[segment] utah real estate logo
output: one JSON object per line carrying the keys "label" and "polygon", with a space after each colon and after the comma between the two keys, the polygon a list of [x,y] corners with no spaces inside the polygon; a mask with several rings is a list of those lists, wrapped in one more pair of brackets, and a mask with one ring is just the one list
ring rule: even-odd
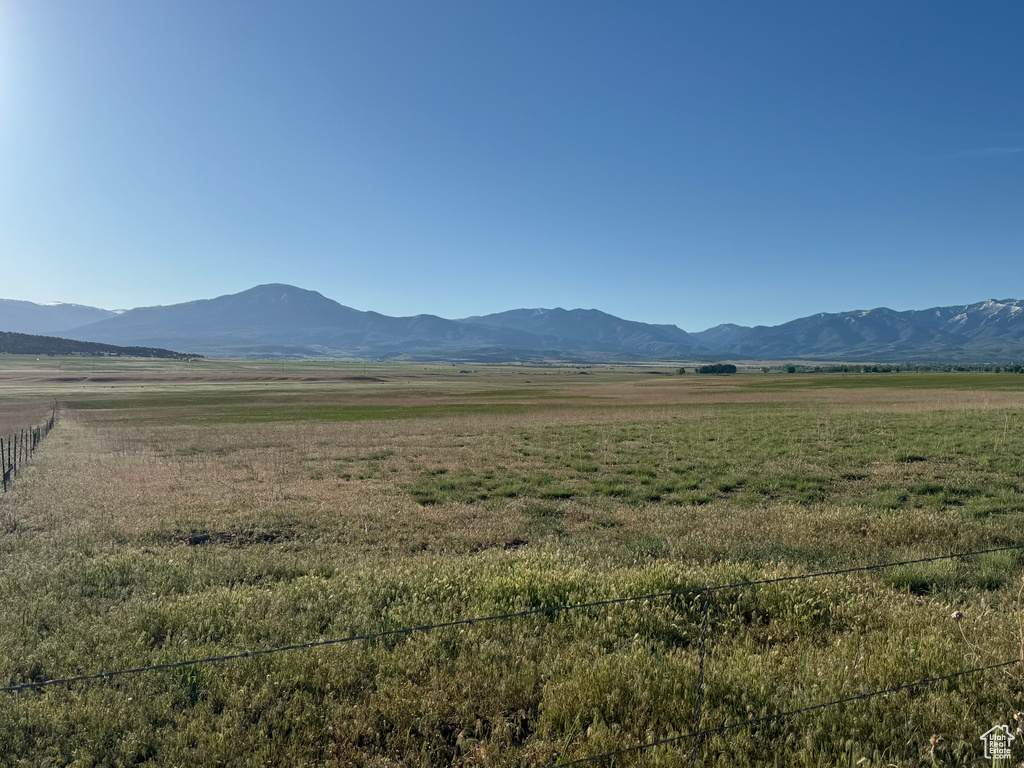
{"label": "utah real estate logo", "polygon": [[1015,737],[1010,731],[1009,725],[1000,725],[992,728],[980,737],[984,745],[984,758],[991,760],[1008,760],[1011,755],[1011,744]]}

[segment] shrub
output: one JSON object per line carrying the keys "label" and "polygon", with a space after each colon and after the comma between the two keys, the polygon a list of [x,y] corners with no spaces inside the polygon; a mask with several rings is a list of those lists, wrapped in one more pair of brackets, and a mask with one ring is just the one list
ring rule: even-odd
{"label": "shrub", "polygon": [[733,374],[737,372],[736,366],[732,364],[725,364],[719,363],[700,366],[696,369],[697,373],[704,374]]}

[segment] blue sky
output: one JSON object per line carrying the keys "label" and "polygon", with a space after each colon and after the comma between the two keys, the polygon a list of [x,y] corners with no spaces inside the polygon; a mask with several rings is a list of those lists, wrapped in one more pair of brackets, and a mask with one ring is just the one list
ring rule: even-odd
{"label": "blue sky", "polygon": [[212,297],[268,282],[295,283],[362,310],[459,317],[521,307],[595,307],[627,318],[697,330],[723,322],[770,325],[813,313],[889,306],[900,310],[1024,295],[1024,5],[1016,2],[600,2],[348,2],[0,0],[0,297],[120,308]]}

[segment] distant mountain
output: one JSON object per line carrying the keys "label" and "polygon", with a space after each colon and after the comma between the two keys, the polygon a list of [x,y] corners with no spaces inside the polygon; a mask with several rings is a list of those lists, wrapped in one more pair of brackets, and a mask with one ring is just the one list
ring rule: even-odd
{"label": "distant mountain", "polygon": [[823,313],[771,327],[760,326],[748,330],[724,346],[720,351],[731,356],[767,359],[809,359],[901,361],[999,361],[1024,359],[1024,300],[1006,299],[1001,301],[991,300],[974,304],[898,312],[887,308],[830,314]]}
{"label": "distant mountain", "polygon": [[622,319],[595,309],[520,309],[451,321],[431,314],[397,318],[344,306],[316,292],[281,284],[268,284],[230,295],[167,306],[143,307],[118,313],[91,307],[0,300],[0,331],[55,325],[85,318],[85,322],[50,334],[79,340],[125,346],[189,350],[213,357],[336,357],[434,360],[439,359],[491,361],[553,359],[583,361],[763,359],[828,360],[896,362],[1024,362],[1024,300],[1008,299],[921,310],[897,311],[886,308],[814,315],[771,327],[727,324],[690,334],[673,325],[656,325]]}
{"label": "distant mountain", "polygon": [[595,309],[578,309],[570,310],[556,309],[520,309],[482,316],[466,317],[463,322],[522,331],[550,339],[557,346],[566,346],[569,342],[573,348],[591,351],[625,351],[655,357],[681,357],[710,351],[692,336],[674,325],[657,325],[625,320]]}
{"label": "distant mountain", "polygon": [[140,344],[192,349],[209,356],[288,357],[342,356],[384,358],[453,356],[461,354],[506,359],[529,354],[543,347],[529,334],[448,320],[430,314],[399,318],[351,309],[312,291],[281,284],[267,284],[232,295],[174,305],[138,308],[69,331],[72,338],[119,344]]}
{"label": "distant mountain", "polygon": [[709,353],[682,330],[671,325],[652,325],[624,320],[596,310],[519,310],[485,317],[449,320],[432,315],[394,317],[351,309],[312,291],[271,283],[231,295],[173,305],[132,309],[68,331],[70,337],[116,344],[135,344],[193,349],[209,356],[335,356],[434,359],[445,357],[490,360],[548,357],[563,359],[633,359],[670,358]]}
{"label": "distant mountain", "polygon": [[750,327],[731,324],[722,324],[702,331],[689,334],[698,342],[713,351],[719,351],[727,347],[731,343],[751,329]]}
{"label": "distant mountain", "polygon": [[115,315],[112,311],[83,305],[59,303],[38,304],[26,301],[0,299],[0,331],[5,331],[30,334],[57,333]]}
{"label": "distant mountain", "polygon": [[172,359],[188,359],[196,356],[159,348],[125,347],[53,337],[0,331],[0,354],[79,356],[101,356],[105,357],[122,356]]}

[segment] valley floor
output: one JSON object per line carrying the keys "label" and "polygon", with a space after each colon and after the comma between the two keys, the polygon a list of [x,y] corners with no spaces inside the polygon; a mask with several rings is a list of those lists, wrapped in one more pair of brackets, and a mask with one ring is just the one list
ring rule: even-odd
{"label": "valley floor", "polygon": [[[772,715],[1023,658],[1024,614],[1021,552],[1024,511],[1024,375],[995,373],[678,376],[650,368],[475,366],[467,373],[442,365],[105,361],[96,372],[87,360],[0,361],[0,434],[32,425],[58,404],[58,424],[0,502],[0,687],[508,614],[523,616],[0,694],[0,765],[176,765],[543,766],[667,741],[594,764],[665,766],[704,766],[955,766],[983,760],[980,736],[1024,709],[1021,663],[780,718]],[[992,553],[826,577],[723,588],[709,594],[703,644],[704,588],[987,549]],[[682,737],[694,728],[704,645],[700,726],[710,729],[766,718],[698,740]],[[557,611],[542,609],[645,595],[654,597]]]}

